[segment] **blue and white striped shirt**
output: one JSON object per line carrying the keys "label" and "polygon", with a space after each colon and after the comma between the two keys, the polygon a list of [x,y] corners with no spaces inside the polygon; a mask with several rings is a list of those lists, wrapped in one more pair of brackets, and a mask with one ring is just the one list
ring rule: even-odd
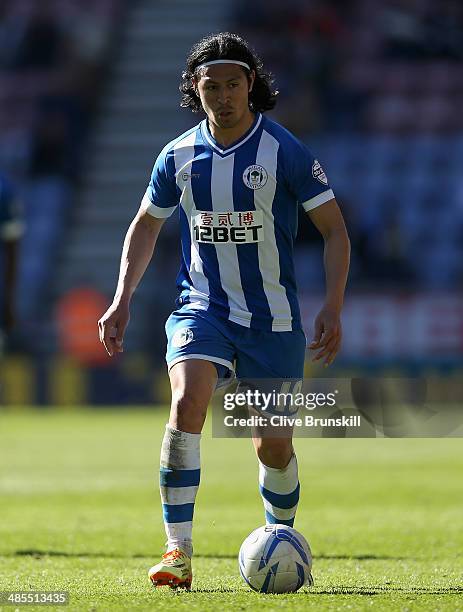
{"label": "blue and white striped shirt", "polygon": [[249,131],[229,147],[224,148],[213,139],[206,119],[168,144],[157,158],[142,206],[149,214],[159,218],[167,218],[179,206],[182,252],[181,266],[177,279],[182,304],[189,304],[188,309],[206,311],[250,328],[277,331],[290,331],[301,327],[293,260],[293,250],[297,227],[297,205],[301,204],[306,212],[334,198],[322,168],[304,144],[284,128],[258,113]]}

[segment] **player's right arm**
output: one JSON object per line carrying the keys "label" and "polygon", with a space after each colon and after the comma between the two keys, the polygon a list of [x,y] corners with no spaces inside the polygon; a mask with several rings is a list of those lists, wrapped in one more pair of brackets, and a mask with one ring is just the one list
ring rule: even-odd
{"label": "player's right arm", "polygon": [[146,192],[142,200],[139,210],[129,228],[124,243],[120,266],[119,278],[113,302],[102,318],[98,321],[100,339],[109,355],[113,356],[115,352],[123,352],[123,339],[130,315],[129,310],[131,298],[143,275],[151,259],[160,230],[165,220],[173,213],[179,202],[179,191],[176,184],[173,149],[170,142],[161,152],[156,160]]}
{"label": "player's right arm", "polygon": [[130,303],[132,296],[140,281],[151,259],[158,236],[165,219],[155,217],[148,213],[143,205],[142,205],[128,229],[124,242],[120,265],[119,277],[115,294],[112,304],[98,322],[100,340],[103,344],[109,356],[113,356],[117,352],[123,352],[123,340],[130,316]]}

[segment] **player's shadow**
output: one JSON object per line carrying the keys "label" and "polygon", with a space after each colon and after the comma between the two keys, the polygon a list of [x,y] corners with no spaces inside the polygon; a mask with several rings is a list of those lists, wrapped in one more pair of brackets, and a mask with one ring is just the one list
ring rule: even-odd
{"label": "player's shadow", "polygon": [[438,588],[434,587],[405,587],[386,585],[382,587],[346,587],[340,586],[321,590],[313,589],[301,591],[306,594],[319,595],[362,595],[371,596],[385,594],[393,592],[406,594],[427,595],[450,595],[463,593],[463,586],[447,587]]}
{"label": "player's shadow", "polygon": [[51,550],[23,549],[25,550],[17,550],[9,555],[5,556],[22,556],[26,557],[28,556],[36,558],[41,558],[46,556],[55,557],[78,558],[84,557],[89,558],[97,558],[101,557],[112,558],[127,558],[127,556],[136,557],[145,557],[145,555],[127,555],[106,553],[94,552],[72,552],[53,550]]}
{"label": "player's shadow", "polygon": [[[51,550],[25,549],[23,550],[18,550],[6,556],[29,556],[39,558],[43,556],[77,558],[81,557],[94,558],[150,558],[157,553],[149,553],[145,554],[139,553],[130,555],[113,553],[91,552],[72,552]],[[411,557],[393,556],[367,554],[351,555],[323,555],[314,555],[314,560],[357,560],[361,561],[366,560],[408,560],[412,559]],[[236,559],[237,555],[233,554],[195,554],[195,558],[204,559]],[[157,552],[162,555],[162,550]]]}
{"label": "player's shadow", "polygon": [[[310,587],[304,588],[296,593],[272,594],[283,597],[299,598],[303,595],[307,596],[334,595],[342,595],[369,596],[382,595],[394,592],[411,595],[450,595],[463,593],[463,587],[434,588],[418,587],[395,587],[391,586],[377,587],[344,587],[341,586],[323,590]],[[194,588],[190,591],[181,591],[175,594],[184,597],[188,597],[198,593],[212,594],[223,593],[234,593],[243,591],[243,588],[224,587],[218,588]]]}
{"label": "player's shadow", "polygon": [[349,555],[337,555],[323,554],[319,555],[313,555],[313,560],[361,560],[409,560],[413,558],[409,557],[395,556],[381,555],[367,554]]}
{"label": "player's shadow", "polygon": [[[314,561],[323,560],[398,560],[411,560],[411,557],[376,555],[370,554],[348,555],[323,555],[313,555]],[[195,554],[195,558],[214,559],[235,559],[238,555],[228,555],[206,554]]]}
{"label": "player's shadow", "polygon": [[[158,551],[158,553],[135,554],[129,555],[125,554],[94,552],[72,552],[52,550],[25,549],[23,550],[18,550],[3,556],[19,556],[39,558],[47,556],[54,557],[79,558],[140,558],[144,559],[151,558],[157,554],[161,555],[164,551]],[[203,555],[199,554],[194,556],[195,558],[226,559],[234,559],[238,556],[231,554],[227,555],[217,554]]]}
{"label": "player's shadow", "polygon": [[[303,594],[310,596],[325,595],[355,595],[374,596],[394,592],[398,593],[424,595],[450,595],[463,593],[463,586],[453,586],[440,588],[412,587],[404,587],[389,585],[378,587],[339,586],[322,589],[313,588],[300,590],[294,597]],[[153,555],[141,554],[125,555],[94,552],[70,552],[51,550],[23,549],[2,556],[19,556],[39,558],[47,556],[54,557],[79,558],[134,558],[149,559]],[[382,560],[411,559],[404,557],[399,557],[372,555],[320,555],[313,558],[317,560]],[[223,587],[219,589],[194,589],[190,592],[210,593],[227,592],[234,592],[238,589]],[[210,559],[236,559],[236,555],[220,555],[207,554],[195,556],[199,558]]]}

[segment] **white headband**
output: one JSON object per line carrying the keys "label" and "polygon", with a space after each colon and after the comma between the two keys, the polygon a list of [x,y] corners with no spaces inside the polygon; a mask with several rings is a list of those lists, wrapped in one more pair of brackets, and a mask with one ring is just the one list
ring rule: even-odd
{"label": "white headband", "polygon": [[207,62],[204,63],[198,66],[195,70],[217,64],[236,64],[242,66],[246,68],[250,71],[250,67],[247,63],[240,61],[236,60],[220,59],[219,60],[215,60]]}

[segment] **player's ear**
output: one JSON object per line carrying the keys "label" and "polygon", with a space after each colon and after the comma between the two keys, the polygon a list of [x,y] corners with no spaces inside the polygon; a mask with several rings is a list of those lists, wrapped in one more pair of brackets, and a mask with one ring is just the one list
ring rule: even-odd
{"label": "player's ear", "polygon": [[254,70],[253,69],[250,73],[249,78],[249,87],[248,92],[251,93],[254,83],[256,74]]}

